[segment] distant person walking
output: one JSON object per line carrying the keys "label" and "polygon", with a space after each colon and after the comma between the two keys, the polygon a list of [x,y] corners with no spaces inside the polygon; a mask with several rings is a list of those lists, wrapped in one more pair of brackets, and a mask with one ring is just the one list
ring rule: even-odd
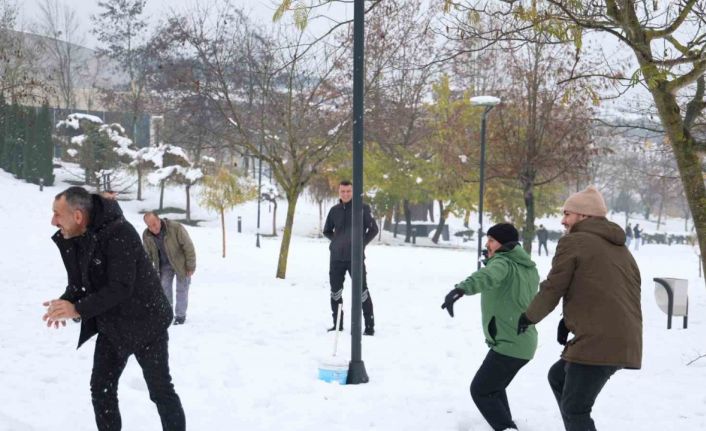
{"label": "distant person walking", "polygon": [[539,244],[538,251],[538,255],[541,256],[542,247],[544,247],[545,253],[547,256],[549,255],[547,245],[548,236],[548,232],[546,228],[541,224],[540,225],[536,232]]}
{"label": "distant person walking", "polygon": [[[328,214],[323,231],[323,235],[330,240],[329,248],[330,252],[330,266],[329,270],[330,288],[330,302],[334,324],[328,331],[336,330],[336,322],[338,305],[342,303],[343,285],[346,272],[351,273],[352,209],[353,186],[349,180],[344,180],[339,183],[339,203],[331,208]],[[364,261],[363,263],[362,286],[362,307],[365,324],[364,335],[374,336],[374,320],[373,305],[367,284],[367,276]],[[373,240],[379,231],[377,224],[371,214],[370,205],[363,204],[363,247]],[[337,329],[343,329],[343,312],[342,315]]]}
{"label": "distant person walking", "polygon": [[149,212],[144,215],[144,221],[147,226],[142,236],[144,246],[154,266],[159,272],[162,287],[170,304],[174,307],[173,294],[173,283],[176,276],[176,302],[174,324],[180,325],[185,323],[188,304],[188,297],[191,280],[196,268],[196,258],[193,244],[187,231],[181,223],[161,218],[154,212]]}
{"label": "distant person walking", "polygon": [[639,250],[640,245],[642,236],[641,235],[643,231],[639,226],[639,224],[636,224],[633,229],[635,244],[634,250],[636,251]]}
{"label": "distant person walking", "polygon": [[631,244],[633,235],[633,228],[632,228],[630,223],[627,223],[627,225],[625,229],[626,239],[626,247],[628,247],[629,248]]}

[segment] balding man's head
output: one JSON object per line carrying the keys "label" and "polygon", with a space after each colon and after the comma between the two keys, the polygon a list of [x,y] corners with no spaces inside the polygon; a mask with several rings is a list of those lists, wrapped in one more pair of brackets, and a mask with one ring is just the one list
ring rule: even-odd
{"label": "balding man's head", "polygon": [[158,215],[154,212],[148,212],[144,215],[143,219],[148,229],[151,233],[155,235],[159,235],[161,228],[161,220]]}

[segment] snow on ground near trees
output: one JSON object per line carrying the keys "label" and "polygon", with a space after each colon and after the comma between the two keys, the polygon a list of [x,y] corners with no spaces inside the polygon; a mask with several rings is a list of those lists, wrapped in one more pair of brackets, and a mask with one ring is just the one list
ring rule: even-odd
{"label": "snow on ground near trees", "polygon": [[[331,355],[333,338],[324,331],[330,325],[327,241],[315,237],[319,209],[304,199],[298,204],[286,281],[274,278],[280,238],[263,238],[261,249],[254,248],[255,203],[245,204],[228,214],[228,257],[220,258],[220,234],[217,216],[196,207],[194,217],[206,220],[199,228],[188,228],[197,248],[198,267],[192,283],[187,325],[170,328],[170,361],[175,385],[185,408],[189,430],[490,430],[470,399],[468,386],[487,351],[481,331],[479,297],[466,297],[459,302],[454,320],[439,308],[445,294],[475,268],[475,249],[401,246],[385,231],[382,244],[376,241],[367,248],[368,277],[377,321],[375,337],[363,337],[363,357],[371,382],[365,385],[341,386],[316,380],[319,361]],[[0,431],[17,431],[54,429],[95,430],[89,390],[94,338],[77,352],[78,324],[54,331],[43,326],[41,302],[61,295],[66,278],[57,249],[49,239],[55,230],[50,224],[52,198],[65,185],[49,187],[41,194],[35,186],[13,181],[9,175],[0,171],[0,211],[5,225],[0,282],[3,310],[0,316]],[[607,384],[593,411],[599,430],[706,430],[706,357],[687,367],[688,362],[706,352],[704,341],[706,297],[695,254],[691,246],[645,246],[635,253],[643,278],[644,354],[642,371],[619,371]],[[557,407],[546,380],[546,371],[561,353],[554,331],[560,316],[556,311],[539,324],[540,344],[536,357],[518,375],[508,391],[514,418],[522,431],[563,430]],[[124,430],[152,431],[161,428],[136,360],[131,359],[122,377],[119,392]],[[652,277],[669,276],[688,278],[691,292],[689,328],[682,331],[680,317],[674,320],[674,329],[666,331],[666,317],[655,305]],[[128,219],[142,232],[143,226],[139,210],[155,208],[159,190],[148,187],[146,202],[121,202]],[[182,189],[167,191],[165,206],[184,207]],[[349,326],[350,283],[345,282],[346,330]],[[542,277],[549,271],[550,258],[536,258]],[[269,233],[271,213],[263,206],[263,231]],[[348,334],[340,340],[344,356],[351,350]],[[236,234],[235,216],[242,215],[244,233]],[[282,227],[287,203],[280,202],[278,213]],[[558,220],[545,220],[545,224],[557,228]]]}

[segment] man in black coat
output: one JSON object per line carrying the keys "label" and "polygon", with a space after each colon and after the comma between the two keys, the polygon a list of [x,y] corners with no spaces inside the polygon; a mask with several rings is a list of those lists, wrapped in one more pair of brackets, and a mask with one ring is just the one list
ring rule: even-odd
{"label": "man in black coat", "polygon": [[52,238],[59,248],[68,276],[68,284],[62,297],[44,303],[48,308],[43,318],[49,326],[64,326],[67,319],[82,320],[78,347],[98,333],[90,384],[96,421],[99,431],[121,430],[117,392],[118,382],[130,355],[134,354],[143,372],[151,398],[157,406],[163,430],[185,430],[185,418],[180,400],[173,387],[168,364],[168,327],[174,315],[161,287],[158,275],[147,256],[137,232],[124,218],[117,201],[90,194],[82,187],[71,187],[57,195],[54,201],[52,224],[60,229]]}
{"label": "man in black coat", "polygon": [[[328,214],[323,231],[324,236],[331,240],[329,247],[330,253],[330,265],[329,274],[331,290],[331,296],[330,301],[333,319],[333,327],[328,330],[335,330],[338,305],[343,303],[342,296],[345,273],[351,274],[351,248],[352,236],[351,232],[352,220],[352,199],[353,187],[350,181],[344,180],[339,183],[339,203],[331,208]],[[364,335],[374,335],[374,324],[373,305],[367,285],[367,278],[365,266],[363,261],[362,298],[362,306],[365,325]],[[378,227],[371,213],[369,205],[363,203],[363,243],[365,247],[378,233]],[[343,329],[343,314],[342,312],[338,329]]]}
{"label": "man in black coat", "polygon": [[541,223],[538,230],[537,228],[536,234],[539,243],[538,252],[539,256],[541,256],[541,252],[543,246],[544,247],[545,253],[548,257],[547,239],[548,241],[548,232],[546,228],[545,228]]}

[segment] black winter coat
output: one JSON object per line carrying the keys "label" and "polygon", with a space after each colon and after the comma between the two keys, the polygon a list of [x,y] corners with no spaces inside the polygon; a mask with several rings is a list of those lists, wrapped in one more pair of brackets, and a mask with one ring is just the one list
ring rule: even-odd
{"label": "black winter coat", "polygon": [[[340,261],[351,261],[351,247],[352,237],[351,233],[352,219],[352,201],[346,203],[340,202],[331,208],[328,214],[323,231],[324,236],[331,240],[329,247],[331,254],[331,260]],[[374,239],[379,231],[377,224],[371,214],[371,210],[369,205],[363,203],[363,242],[364,246]]]}
{"label": "black winter coat", "polygon": [[139,235],[131,224],[126,221],[117,202],[93,195],[93,208],[86,234],[66,240],[58,231],[52,238],[58,247],[67,271],[68,284],[61,298],[73,303],[82,320],[78,347],[97,333],[104,334],[119,352],[126,354],[133,353],[162,334],[171,323],[173,316],[172,309],[161,287],[160,280],[142,245]]}

